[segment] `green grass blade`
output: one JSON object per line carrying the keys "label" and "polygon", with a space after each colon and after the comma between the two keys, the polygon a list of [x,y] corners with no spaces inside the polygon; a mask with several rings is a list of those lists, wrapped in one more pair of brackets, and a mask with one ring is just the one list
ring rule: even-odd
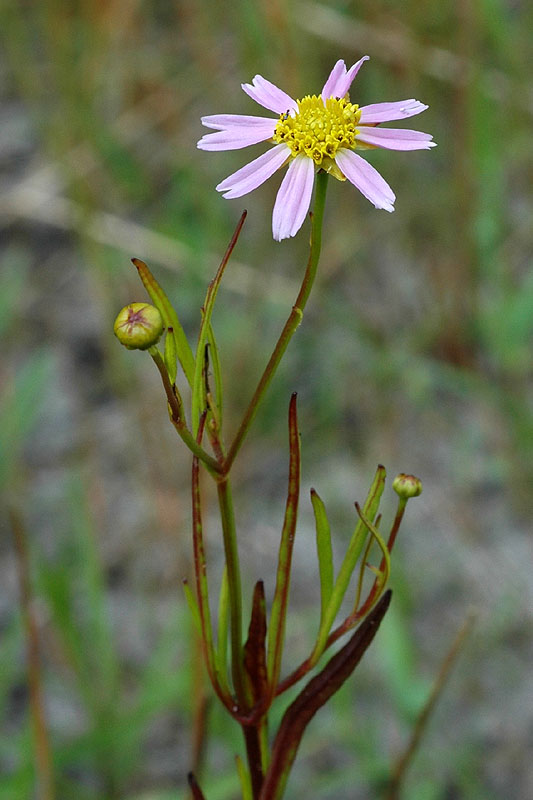
{"label": "green grass blade", "polygon": [[24,440],[30,433],[37,423],[42,409],[43,387],[47,387],[53,379],[55,365],[53,356],[44,348],[37,350],[29,359],[20,365],[12,381],[4,381],[0,397],[0,486],[7,482],[9,478]]}
{"label": "green grass blade", "polygon": [[333,557],[332,550],[330,525],[327,517],[324,503],[314,489],[311,489],[311,499],[315,518],[316,532],[316,544],[319,568],[321,599],[321,624],[325,616],[327,607],[329,603],[333,589],[334,579]]}

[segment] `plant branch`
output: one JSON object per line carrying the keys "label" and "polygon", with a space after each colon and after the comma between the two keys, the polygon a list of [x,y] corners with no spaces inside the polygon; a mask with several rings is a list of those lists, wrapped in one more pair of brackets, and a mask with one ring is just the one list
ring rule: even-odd
{"label": "plant branch", "polygon": [[216,459],[209,455],[194,438],[188,429],[185,422],[182,402],[177,391],[176,387],[171,384],[167,369],[161,354],[158,349],[154,347],[149,350],[151,356],[159,371],[163,384],[167,398],[171,420],[175,428],[182,439],[191,452],[202,461],[211,472],[219,475],[222,471],[221,466]]}

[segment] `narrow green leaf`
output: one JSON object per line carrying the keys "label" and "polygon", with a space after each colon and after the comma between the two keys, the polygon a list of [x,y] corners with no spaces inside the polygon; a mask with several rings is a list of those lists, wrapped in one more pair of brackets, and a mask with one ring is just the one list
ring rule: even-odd
{"label": "narrow green leaf", "polygon": [[357,503],[355,505],[358,514],[361,520],[370,533],[373,538],[377,543],[382,553],[383,562],[379,572],[379,578],[378,578],[380,586],[385,585],[390,574],[391,563],[390,562],[390,554],[387,545],[381,536],[378,529],[366,516]]}
{"label": "narrow green leaf", "polygon": [[216,394],[214,399],[216,403],[219,425],[221,425],[222,419],[223,398],[222,391],[222,384],[220,363],[218,349],[214,333],[214,332],[210,323],[207,334],[207,339],[209,346],[209,353],[215,381],[215,390]]}
{"label": "narrow green leaf", "polygon": [[220,698],[227,706],[232,704],[227,683],[227,672],[220,673],[217,668],[209,600],[205,551],[204,547],[199,478],[199,462],[197,456],[193,459],[192,474],[192,500],[193,536],[194,568],[196,583],[197,598],[202,640],[206,659],[206,664],[212,685]]}
{"label": "narrow green leaf", "polygon": [[15,466],[17,458],[24,441],[38,422],[42,410],[46,387],[54,380],[55,360],[46,348],[39,348],[25,362],[21,363],[11,381],[7,376],[3,376],[3,384],[0,389],[0,486],[7,482]]}
{"label": "narrow green leaf", "polygon": [[242,800],[253,800],[253,795],[251,781],[249,773],[241,757],[237,755],[235,758],[241,788]]}
{"label": "narrow green leaf", "polygon": [[[333,588],[329,602],[320,626],[316,644],[311,657],[311,662],[316,663],[322,654],[326,645],[327,638],[346,592],[352,575],[368,536],[368,528],[360,518],[353,534]],[[384,467],[379,465],[375,477],[363,506],[363,513],[370,520],[374,520],[378,510],[385,483],[386,472]]]}
{"label": "narrow green leaf", "polygon": [[217,669],[221,677],[225,680],[228,673],[228,663],[227,659],[228,651],[229,609],[229,589],[227,567],[225,567],[223,572],[220,589],[218,608],[218,622],[217,645],[215,656]]}
{"label": "narrow green leaf", "polygon": [[315,518],[316,532],[316,543],[319,569],[321,596],[321,622],[323,621],[331,596],[333,590],[334,576],[333,559],[330,527],[326,512],[325,505],[315,490],[311,488],[311,499]]}
{"label": "narrow green leaf", "polygon": [[198,604],[188,583],[185,579],[183,582],[183,588],[196,630],[201,638],[202,633],[202,627],[200,613]]}
{"label": "narrow green leaf", "polygon": [[165,367],[166,366],[171,384],[175,384],[177,375],[177,358],[176,341],[173,332],[173,327],[168,327],[167,334],[165,337],[164,354]]}
{"label": "narrow green leaf", "polygon": [[207,569],[203,536],[199,474],[199,462],[197,456],[193,459],[192,474],[192,503],[194,568],[196,583],[197,600],[201,624],[201,635],[205,647],[209,673],[213,679],[215,672],[213,635],[209,602],[209,597],[207,577]]}
{"label": "narrow green leaf", "polygon": [[195,364],[193,354],[176,312],[164,291],[151,272],[146,263],[136,257],[131,260],[137,269],[142,282],[154,304],[160,312],[166,327],[172,329],[172,334],[175,342],[176,352],[189,384],[192,388],[195,372]]}
{"label": "narrow green leaf", "polygon": [[246,216],[246,211],[241,217],[214,278],[210,283],[207,291],[202,312],[202,320],[197,344],[195,366],[192,384],[192,429],[195,437],[198,431],[201,416],[206,408],[205,387],[205,382],[203,378],[204,354],[209,332],[214,305],[220,284],[226,267],[232,252],[236,244]]}
{"label": "narrow green leaf", "polygon": [[289,438],[290,454],[288,491],[284,521],[278,557],[278,563],[275,593],[271,611],[268,639],[268,677],[273,691],[276,687],[280,673],[290,582],[290,574],[295,531],[296,527],[300,482],[300,443],[297,423],[296,394],[292,394],[289,409]]}

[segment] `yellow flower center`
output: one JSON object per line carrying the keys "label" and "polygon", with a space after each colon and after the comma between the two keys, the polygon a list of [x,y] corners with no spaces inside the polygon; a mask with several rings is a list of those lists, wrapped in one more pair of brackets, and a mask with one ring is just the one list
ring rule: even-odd
{"label": "yellow flower center", "polygon": [[274,132],[273,139],[276,143],[283,143],[289,146],[294,156],[303,154],[313,159],[317,165],[321,165],[324,159],[332,159],[340,148],[354,148],[357,126],[361,113],[357,104],[352,104],[348,99],[327,98],[325,105],[321,96],[309,96],[297,101],[298,111],[293,117],[288,113],[282,114]]}

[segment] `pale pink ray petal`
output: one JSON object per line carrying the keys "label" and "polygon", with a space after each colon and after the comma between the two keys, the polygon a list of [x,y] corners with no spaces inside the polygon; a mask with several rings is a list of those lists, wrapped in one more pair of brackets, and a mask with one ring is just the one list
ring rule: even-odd
{"label": "pale pink ray petal", "polygon": [[300,155],[293,159],[278,191],[274,207],[272,223],[273,237],[277,241],[294,236],[302,225],[309,209],[314,181],[314,162],[306,156]]}
{"label": "pale pink ray petal", "polygon": [[298,107],[296,101],[280,89],[274,84],[257,74],[251,84],[241,84],[242,88],[251,98],[264,107],[279,114],[285,113],[292,110],[297,111]]}
{"label": "pale pink ray petal", "polygon": [[376,170],[369,163],[352,151],[347,149],[340,149],[335,156],[336,163],[348,180],[377,208],[386,210],[390,212],[394,211],[395,195],[391,188]]}
{"label": "pale pink ray petal", "polygon": [[367,127],[360,126],[357,130],[356,141],[361,141],[367,144],[386,149],[408,151],[408,150],[429,149],[437,145],[432,140],[432,135],[422,132],[405,129],[390,129],[374,127]]}
{"label": "pale pink ray petal", "polygon": [[342,98],[347,94],[354,79],[362,65],[365,61],[369,60],[369,56],[364,56],[343,75],[342,74],[336,83],[331,95],[329,96]]}
{"label": "pale pink ray petal", "polygon": [[282,166],[291,153],[287,145],[281,144],[275,146],[228,177],[216,186],[217,191],[224,192],[224,197],[228,199],[236,198],[245,195],[262,184],[278,169]]}
{"label": "pale pink ray petal", "polygon": [[233,128],[226,130],[220,130],[210,134],[206,134],[197,142],[197,147],[202,150],[213,151],[241,149],[250,145],[269,140],[273,134],[273,125],[270,121],[268,124],[253,126],[249,127]]}
{"label": "pale pink ray petal", "polygon": [[324,101],[329,98],[337,96],[335,93],[335,89],[339,81],[346,73],[346,67],[343,59],[337,61],[323,87],[321,95]]}
{"label": "pale pink ray petal", "polygon": [[360,122],[362,125],[380,123],[407,118],[423,112],[428,106],[414,99],[405,100],[403,101],[378,103],[361,107],[361,113]]}
{"label": "pale pink ray petal", "polygon": [[234,128],[255,128],[259,126],[265,126],[271,124],[274,129],[279,120],[264,117],[229,114],[220,114],[201,117],[201,121],[203,125],[209,128],[220,130],[228,130]]}

